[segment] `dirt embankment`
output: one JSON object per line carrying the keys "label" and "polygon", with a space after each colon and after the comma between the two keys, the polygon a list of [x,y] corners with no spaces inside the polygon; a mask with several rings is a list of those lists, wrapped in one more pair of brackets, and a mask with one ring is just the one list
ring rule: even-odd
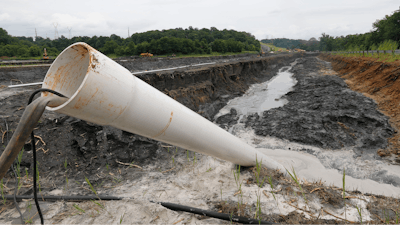
{"label": "dirt embankment", "polygon": [[292,70],[294,78],[298,81],[291,92],[287,93],[286,97],[289,102],[282,107],[269,110],[264,112],[262,116],[255,114],[247,117],[246,125],[252,127],[258,135],[267,136],[265,135],[273,136],[305,144],[312,145],[328,149],[340,149],[345,147],[352,148],[359,157],[368,154],[376,155],[376,150],[387,147],[387,139],[393,135],[394,131],[388,123],[388,118],[377,110],[376,104],[371,100],[361,94],[349,89],[344,81],[339,77],[335,76],[325,75],[320,72],[321,68],[327,67],[326,63],[316,58],[306,58],[299,60]]}
{"label": "dirt embankment", "polygon": [[400,133],[397,132],[400,127],[400,81],[398,78],[400,75],[400,62],[390,62],[392,63],[378,61],[377,59],[365,57],[349,57],[333,56],[324,54],[320,56],[323,59],[331,62],[333,68],[337,73],[336,75],[344,79],[346,83],[351,89],[362,93],[366,96],[374,100],[378,106],[380,111],[390,118],[390,123],[396,130],[393,136],[388,139],[390,145],[385,148],[383,148],[378,151],[379,156],[389,156],[393,154],[397,156],[395,160],[400,164]]}
{"label": "dirt embankment", "polygon": [[[35,134],[43,140],[38,139],[38,154],[40,174],[48,178],[53,187],[65,184],[65,175],[70,179],[82,180],[86,176],[100,183],[107,178],[95,176],[99,168],[107,168],[115,174],[119,171],[118,176],[128,176],[132,179],[140,177],[142,173],[132,173],[125,170],[121,173],[118,167],[123,163],[133,163],[139,166],[156,165],[163,171],[170,168],[170,160],[165,160],[176,156],[172,154],[173,150],[166,152],[162,143],[110,127],[101,126],[60,114],[46,111],[39,123]],[[275,75],[279,68],[292,62],[299,55],[280,55],[282,56],[267,57],[256,60],[244,60],[230,64],[220,64],[189,71],[174,71],[146,74],[139,77],[193,110],[198,112],[207,118],[212,118],[226,103],[229,99],[243,94],[250,84],[269,79]],[[8,134],[11,136],[19,121],[31,91],[24,91],[0,100],[1,111],[0,116],[7,119],[9,127]],[[31,168],[32,154],[30,144],[26,144],[24,148],[25,152],[22,158],[21,166],[23,171]],[[40,76],[44,77],[45,73],[37,75],[35,70],[34,76],[17,76],[23,82],[35,82]],[[0,131],[5,134],[6,129],[3,121],[0,126]],[[175,154],[181,154],[185,156],[185,151],[176,149]],[[25,87],[22,89],[34,91],[34,87]],[[0,92],[6,91],[11,88],[2,88]],[[7,136],[3,135],[3,145]],[[13,77],[16,73],[12,73],[8,78]]]}
{"label": "dirt embankment", "polygon": [[21,82],[25,83],[30,82],[39,82],[43,81],[44,77],[50,67],[47,65],[37,65],[39,66],[25,67],[0,67],[0,85],[4,85],[7,86],[13,84],[20,84]]}

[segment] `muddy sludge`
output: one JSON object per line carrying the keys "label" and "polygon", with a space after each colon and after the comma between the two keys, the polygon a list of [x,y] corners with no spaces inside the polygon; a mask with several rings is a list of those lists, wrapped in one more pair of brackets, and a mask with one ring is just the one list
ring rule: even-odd
{"label": "muddy sludge", "polygon": [[398,106],[400,103],[400,85],[398,78],[400,74],[400,66],[399,62],[381,62],[374,58],[366,57],[346,57],[326,55],[325,54],[320,57],[332,63],[332,67],[337,72],[336,75],[343,78],[351,89],[362,93],[366,96],[374,100],[378,105],[381,111],[390,118],[390,122],[397,132],[389,139],[389,147],[380,149],[378,153],[380,156],[385,157],[393,162],[400,163],[400,135],[397,131],[400,126],[400,109]]}

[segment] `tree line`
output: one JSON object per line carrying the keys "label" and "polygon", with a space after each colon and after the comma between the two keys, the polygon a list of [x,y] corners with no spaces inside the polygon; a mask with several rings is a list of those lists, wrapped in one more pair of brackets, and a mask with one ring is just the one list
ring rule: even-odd
{"label": "tree line", "polygon": [[123,38],[117,35],[113,34],[109,37],[105,36],[95,36],[91,37],[85,36],[80,36],[69,39],[63,36],[54,40],[48,38],[38,37],[34,39],[31,37],[14,37],[8,34],[5,29],[0,28],[0,56],[13,57],[13,56],[26,57],[32,57],[41,56],[45,47],[49,55],[54,56],[58,55],[61,51],[70,45],[77,42],[85,42],[105,54],[114,54],[117,56],[124,56],[139,55],[142,53],[147,52],[158,55],[172,54],[176,53],[187,54],[209,54],[212,52],[218,52],[222,53],[231,52],[254,51],[259,51],[261,45],[252,34],[245,32],[240,32],[233,30],[219,30],[215,27],[199,29],[191,27],[186,29],[180,28],[165,30],[157,30],[140,33],[136,33],[127,38]]}
{"label": "tree line", "polygon": [[263,39],[262,42],[267,43],[273,43],[275,46],[285,48],[300,48],[309,51],[313,51],[317,50],[322,51],[348,51],[383,50],[392,50],[397,48],[400,44],[400,9],[399,9],[381,19],[377,20],[372,25],[372,31],[362,34],[355,34],[344,36],[339,36],[335,37],[323,32],[319,40],[312,38],[308,41],[304,40],[295,40],[282,38],[274,39]]}

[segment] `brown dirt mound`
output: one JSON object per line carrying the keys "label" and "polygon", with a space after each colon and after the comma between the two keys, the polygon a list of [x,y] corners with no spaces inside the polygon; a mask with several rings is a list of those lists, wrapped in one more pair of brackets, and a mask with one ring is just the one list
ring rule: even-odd
{"label": "brown dirt mound", "polygon": [[[400,73],[400,62],[383,62],[373,58],[363,57],[350,57],[334,56],[325,54],[320,56],[323,59],[331,62],[334,70],[338,72],[338,76],[342,77],[351,89],[362,93],[366,96],[376,101],[381,111],[390,118],[391,125],[398,130],[400,127],[400,79],[398,80]],[[400,163],[400,133],[396,132],[393,137],[389,138],[389,147],[386,149],[380,149],[377,153],[381,156],[388,156],[392,154],[397,155],[396,162]]]}

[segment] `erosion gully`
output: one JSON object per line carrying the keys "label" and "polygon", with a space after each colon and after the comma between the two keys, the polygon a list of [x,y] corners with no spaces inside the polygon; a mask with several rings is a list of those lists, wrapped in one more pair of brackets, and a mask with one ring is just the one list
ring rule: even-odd
{"label": "erosion gully", "polygon": [[[178,101],[280,162],[290,171],[294,170],[300,179],[309,202],[305,202],[298,186],[282,175],[281,171],[262,171],[261,177],[272,178],[272,186],[268,183],[257,187],[253,168],[242,168],[240,180],[242,184],[240,195],[232,173],[236,165],[215,158],[195,153],[110,127],[97,125],[63,115],[45,111],[36,131],[37,139],[41,190],[40,195],[89,195],[93,194],[84,178],[88,178],[99,194],[125,197],[123,201],[103,202],[99,205],[92,202],[71,203],[67,202],[40,202],[47,223],[174,223],[191,224],[224,223],[216,219],[168,210],[150,200],[176,203],[206,209],[254,217],[257,199],[256,191],[264,191],[261,198],[263,219],[279,223],[343,223],[345,218],[350,221],[359,221],[359,215],[355,206],[361,207],[363,220],[379,222],[384,219],[395,220],[400,190],[400,168],[397,161],[381,158],[377,151],[388,147],[388,139],[397,132],[390,124],[389,118],[380,112],[375,101],[357,92],[350,90],[343,79],[335,75],[330,64],[318,58],[318,54],[284,54],[261,57],[250,56],[177,59],[124,59],[117,61],[132,72],[211,62],[217,63],[195,67],[187,67],[175,70],[144,73],[137,76]],[[1,123],[2,144],[7,145],[6,134],[11,135],[18,123],[31,91],[39,87],[7,88],[10,84],[42,81],[48,68],[44,66],[27,68],[0,68],[0,116],[6,120],[9,127],[7,132],[5,124]],[[27,142],[19,165],[24,176],[19,194],[32,194],[31,147]],[[10,201],[0,207],[0,223],[20,223],[19,215]],[[27,201],[19,203],[25,218],[39,222],[35,208],[29,206],[32,202]],[[3,181],[5,194],[13,194],[15,182],[11,171]],[[346,193],[352,197],[344,201],[341,188],[344,168],[346,176]]]}

